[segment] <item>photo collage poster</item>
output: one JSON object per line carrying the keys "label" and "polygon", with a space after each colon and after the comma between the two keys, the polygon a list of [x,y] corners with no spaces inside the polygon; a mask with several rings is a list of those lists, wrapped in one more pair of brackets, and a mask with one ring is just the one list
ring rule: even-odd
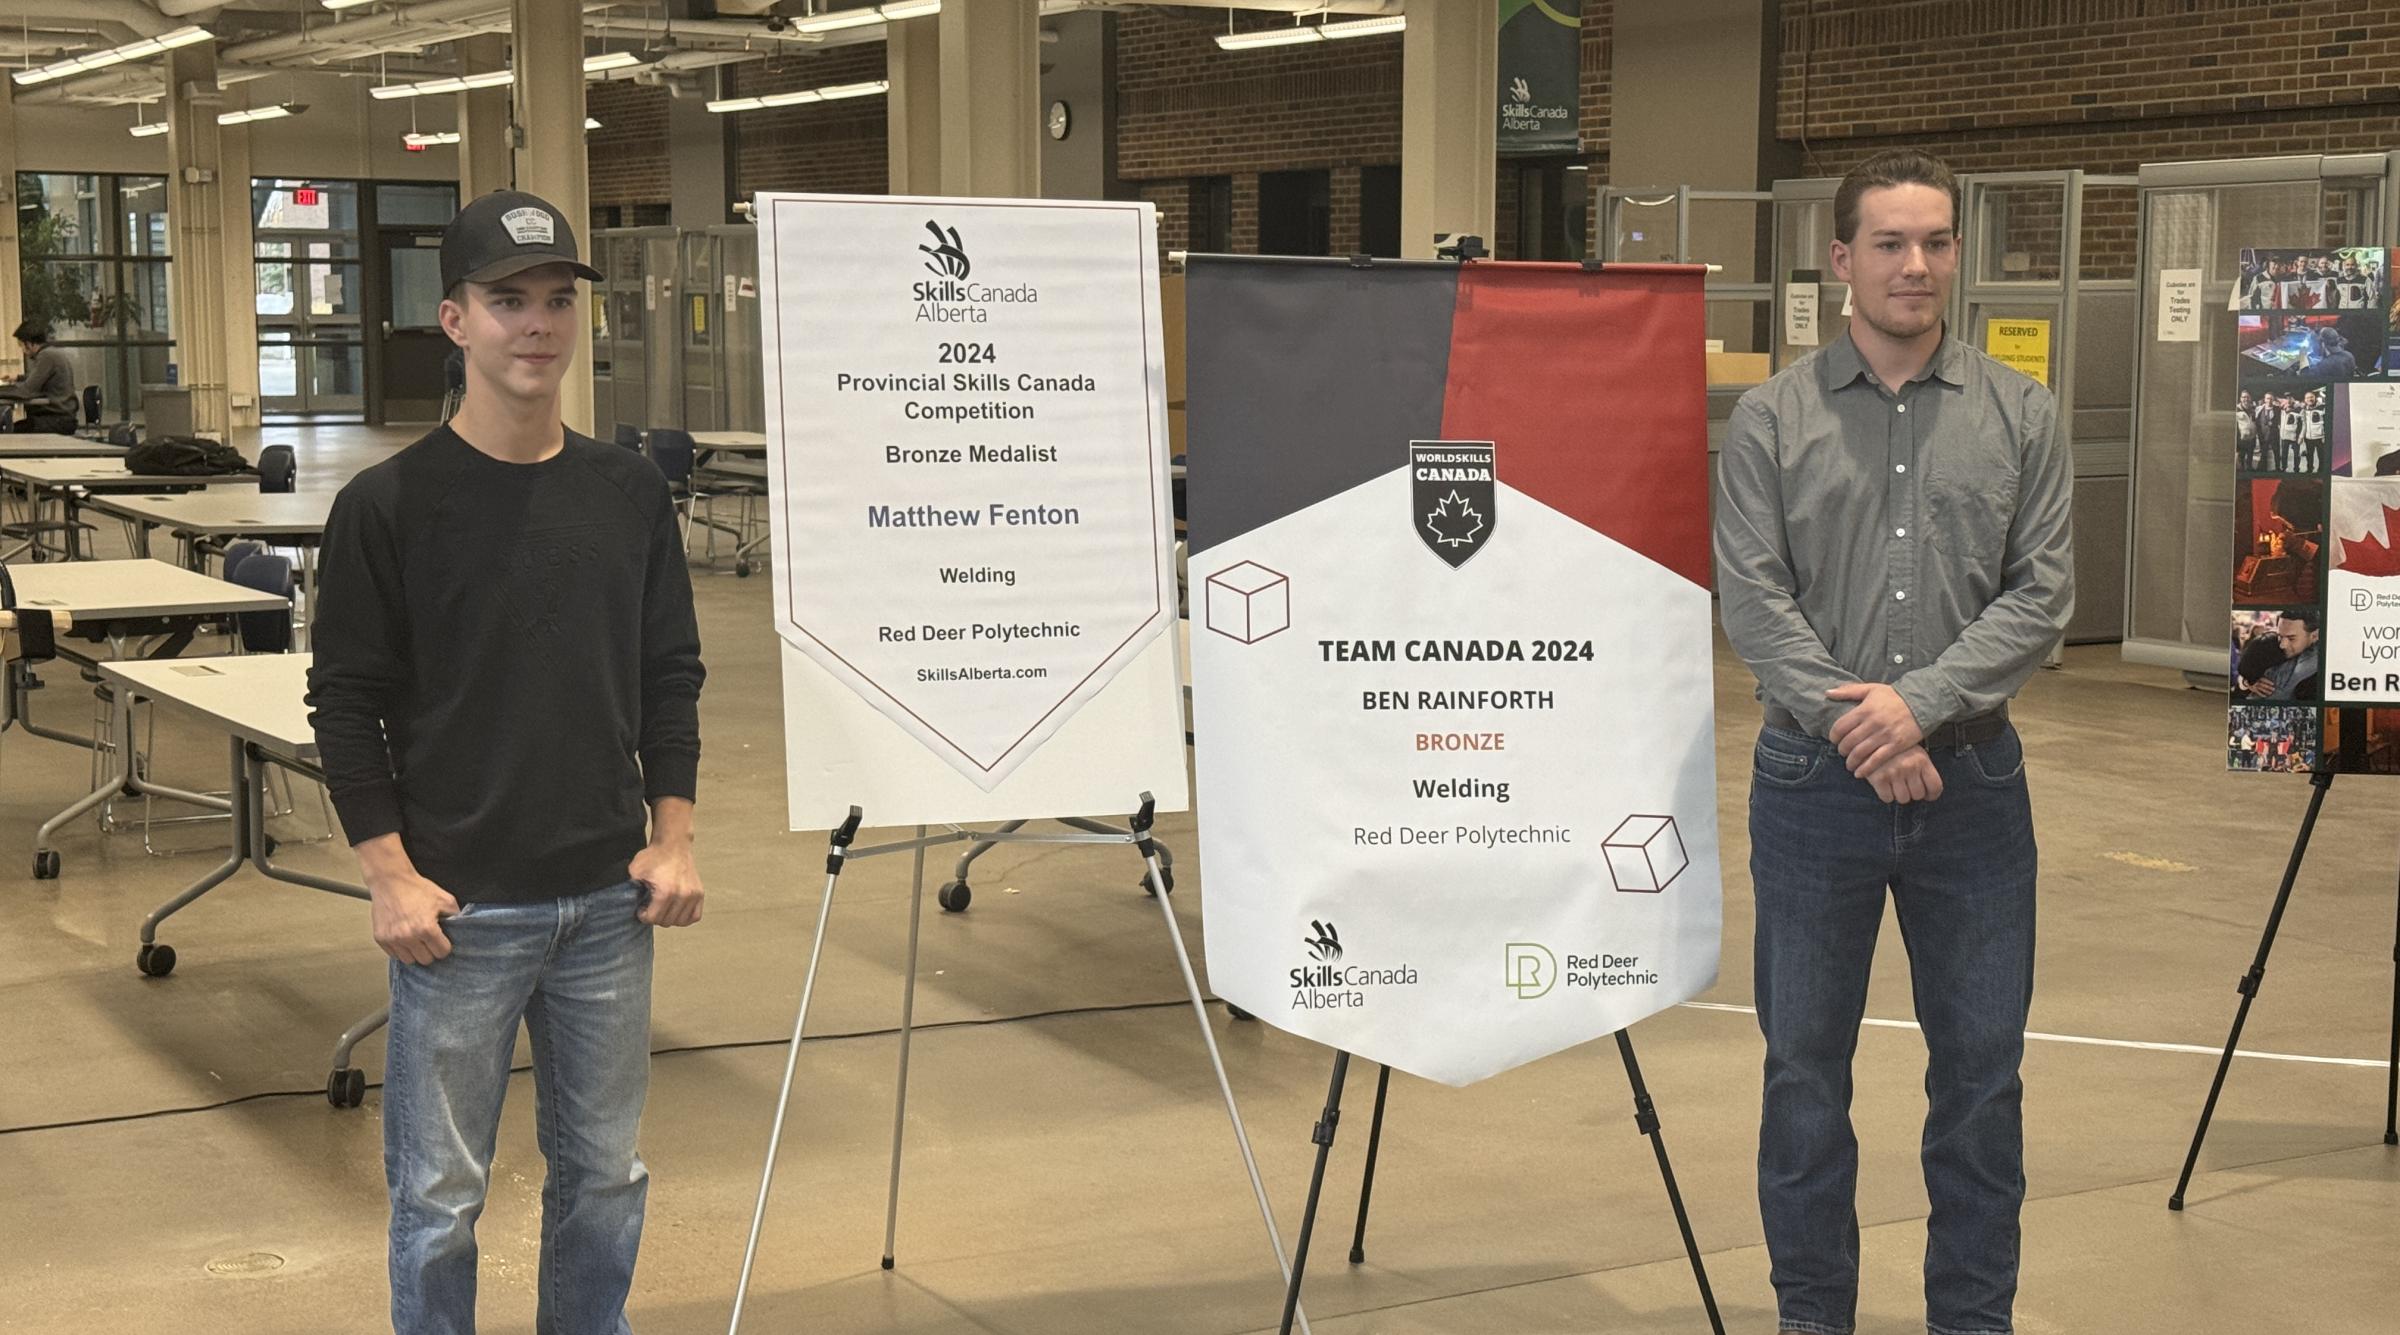
{"label": "photo collage poster", "polygon": [[2400,480],[2400,313],[2384,248],[2243,249],[2233,298],[2236,326],[2232,607],[2228,643],[2228,767],[2236,771],[2400,773]]}

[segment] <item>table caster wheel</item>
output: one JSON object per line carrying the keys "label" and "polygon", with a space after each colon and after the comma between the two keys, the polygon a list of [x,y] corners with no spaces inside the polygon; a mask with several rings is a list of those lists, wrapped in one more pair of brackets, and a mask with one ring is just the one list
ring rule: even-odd
{"label": "table caster wheel", "polygon": [[35,853],[33,874],[36,879],[56,879],[60,873],[60,855],[54,850],[43,850]]}
{"label": "table caster wheel", "polygon": [[1255,1016],[1239,1007],[1228,1003],[1227,1009],[1231,1018],[1238,1022],[1255,1022]]}
{"label": "table caster wheel", "polygon": [[738,578],[748,578],[753,572],[753,565],[748,560],[741,560],[736,562],[735,571]]}
{"label": "table caster wheel", "polygon": [[263,849],[266,855],[271,858],[277,854],[280,846],[278,841],[274,836],[270,835],[264,838]]}
{"label": "table caster wheel", "polygon": [[329,1104],[338,1109],[356,1108],[362,1104],[365,1090],[364,1072],[354,1068],[340,1067],[332,1070],[327,1083],[326,1094]]}
{"label": "table caster wheel", "polygon": [[964,913],[972,901],[971,887],[966,882],[952,882],[941,886],[937,892],[937,902],[943,911],[951,913]]}
{"label": "table caster wheel", "polygon": [[144,975],[150,977],[165,977],[173,971],[177,961],[176,953],[171,946],[161,943],[152,943],[141,946],[137,956],[137,966]]}
{"label": "table caster wheel", "polygon": [[[1159,883],[1170,895],[1176,887],[1172,867],[1162,867],[1160,871]],[[1137,885],[1147,896],[1154,897],[1156,892],[1152,889],[1149,877],[1145,875]]]}

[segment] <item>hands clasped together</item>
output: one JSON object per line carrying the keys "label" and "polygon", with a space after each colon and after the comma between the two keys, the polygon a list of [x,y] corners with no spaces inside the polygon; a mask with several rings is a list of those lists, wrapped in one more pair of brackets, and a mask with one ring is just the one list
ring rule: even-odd
{"label": "hands clasped together", "polygon": [[1923,734],[1909,706],[1889,684],[1854,683],[1829,690],[1828,698],[1853,703],[1855,707],[1837,721],[1829,733],[1851,773],[1868,782],[1883,802],[1901,804],[1939,799],[1943,791],[1942,779],[1923,743]]}

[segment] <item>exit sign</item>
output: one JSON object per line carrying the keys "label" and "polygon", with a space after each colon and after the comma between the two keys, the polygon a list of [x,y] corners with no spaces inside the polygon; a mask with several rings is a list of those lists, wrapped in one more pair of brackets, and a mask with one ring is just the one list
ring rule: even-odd
{"label": "exit sign", "polygon": [[302,188],[295,190],[293,197],[294,204],[301,207],[314,207],[320,203],[320,191],[313,188]]}

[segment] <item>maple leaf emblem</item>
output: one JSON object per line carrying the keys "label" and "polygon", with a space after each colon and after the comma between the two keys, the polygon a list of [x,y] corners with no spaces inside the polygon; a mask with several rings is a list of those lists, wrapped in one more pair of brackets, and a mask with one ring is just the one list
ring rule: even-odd
{"label": "maple leaf emblem", "polygon": [[1439,543],[1457,546],[1471,545],[1485,526],[1485,520],[1454,488],[1450,494],[1440,500],[1425,522],[1428,529]]}
{"label": "maple leaf emblem", "polygon": [[[2348,573],[2363,576],[2400,576],[2400,555],[2381,537],[2369,532],[2363,539],[2341,538],[2342,556],[2339,568]],[[2400,508],[2382,506],[2384,529],[2387,535],[2400,529]]]}

